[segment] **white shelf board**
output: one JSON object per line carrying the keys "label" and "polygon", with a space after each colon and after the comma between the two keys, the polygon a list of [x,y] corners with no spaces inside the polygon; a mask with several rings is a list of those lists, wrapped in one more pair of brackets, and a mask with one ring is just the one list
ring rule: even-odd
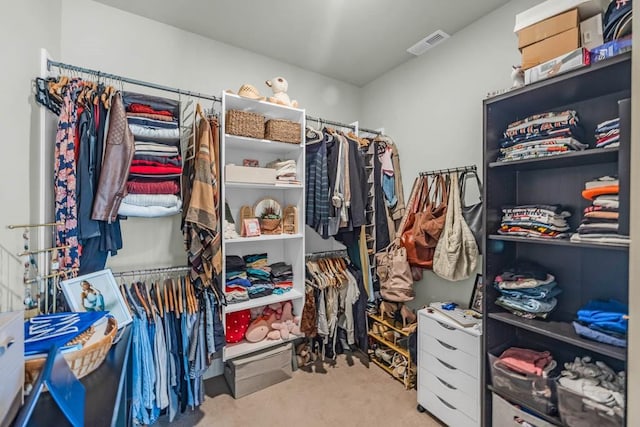
{"label": "white shelf board", "polygon": [[305,145],[301,144],[294,144],[262,139],[258,139],[247,137],[225,134],[225,139],[226,149],[229,150],[233,149],[238,150],[255,151],[269,153],[283,154],[300,150]]}
{"label": "white shelf board", "polygon": [[242,183],[232,182],[226,182],[225,184],[227,188],[244,189],[270,189],[281,190],[300,189],[304,188],[302,184],[297,184],[293,185],[287,184],[283,185],[269,184]]}
{"label": "white shelf board", "polygon": [[227,244],[244,243],[281,240],[297,239],[301,239],[305,236],[302,234],[278,234],[274,235],[263,235],[255,237],[240,237],[232,239],[226,239],[223,241]]}
{"label": "white shelf board", "polygon": [[241,97],[237,95],[226,93],[224,93],[225,99],[225,110],[239,110],[257,113],[263,115],[268,118],[274,118],[288,120],[303,124],[305,111],[301,109],[293,108],[264,101],[258,101]]}
{"label": "white shelf board", "polygon": [[251,343],[245,340],[238,343],[228,344],[224,347],[224,360],[232,359],[244,355],[292,341],[299,337],[291,334],[289,340],[270,340],[266,339],[256,343]]}
{"label": "white shelf board", "polygon": [[283,294],[278,295],[274,294],[259,298],[251,299],[250,300],[237,303],[231,303],[224,307],[224,312],[229,313],[267,305],[285,301],[294,300],[304,297],[304,296],[300,291],[293,289]]}

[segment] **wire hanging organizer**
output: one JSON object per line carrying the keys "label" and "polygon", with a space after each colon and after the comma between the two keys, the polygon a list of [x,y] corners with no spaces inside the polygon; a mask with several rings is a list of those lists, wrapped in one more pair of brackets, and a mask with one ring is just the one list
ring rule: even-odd
{"label": "wire hanging organizer", "polygon": [[324,251],[309,253],[305,255],[305,261],[314,261],[319,259],[328,258],[347,258],[348,254],[346,249],[340,249],[336,250]]}
{"label": "wire hanging organizer", "polygon": [[122,277],[143,276],[156,274],[169,273],[178,273],[190,271],[191,267],[185,266],[177,266],[175,267],[169,267],[149,269],[138,270],[134,270],[122,272],[114,272],[113,275],[115,277]]}
{"label": "wire hanging organizer", "polygon": [[477,166],[475,165],[471,165],[467,166],[459,167],[442,169],[420,172],[419,175],[422,176],[436,175],[440,174],[460,172],[473,171],[477,171]]}
{"label": "wire hanging organizer", "polygon": [[54,67],[71,71],[93,75],[100,78],[116,80],[121,82],[150,88],[196,98],[211,100],[215,102],[221,102],[221,98],[213,95],[199,93],[149,82],[117,75],[87,68],[50,60],[47,60],[47,69],[49,70]]}

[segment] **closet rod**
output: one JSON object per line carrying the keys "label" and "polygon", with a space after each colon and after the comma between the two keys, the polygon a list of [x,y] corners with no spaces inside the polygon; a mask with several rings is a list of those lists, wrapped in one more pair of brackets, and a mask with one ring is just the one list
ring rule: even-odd
{"label": "closet rod", "polygon": [[136,270],[120,272],[113,273],[114,277],[144,276],[149,275],[161,273],[186,272],[190,270],[192,267],[185,266],[180,266],[176,267],[170,267],[150,269]]}
{"label": "closet rod", "polygon": [[341,249],[337,250],[325,251],[310,253],[305,256],[306,261],[313,261],[324,258],[347,258],[348,254],[346,249]]}
{"label": "closet rod", "polygon": [[178,94],[203,99],[211,100],[215,102],[221,102],[221,98],[213,95],[204,94],[180,89],[158,84],[130,78],[119,76],[114,74],[106,73],[96,70],[86,68],[51,60],[47,60],[47,69],[49,70],[53,67],[94,75],[98,77],[115,80],[131,84],[155,89],[167,92],[177,93]]}
{"label": "closet rod", "polygon": [[[307,121],[313,121],[324,124],[356,130],[354,125],[342,123],[330,120],[323,119],[323,118],[306,115],[305,117]],[[359,127],[358,130],[360,131],[377,135],[381,135],[381,132],[374,130]]]}
{"label": "closet rod", "polygon": [[470,166],[465,166],[461,167],[451,168],[435,170],[430,171],[420,172],[420,176],[436,175],[446,173],[462,172],[471,171],[477,171],[477,166],[475,165],[468,165]]}

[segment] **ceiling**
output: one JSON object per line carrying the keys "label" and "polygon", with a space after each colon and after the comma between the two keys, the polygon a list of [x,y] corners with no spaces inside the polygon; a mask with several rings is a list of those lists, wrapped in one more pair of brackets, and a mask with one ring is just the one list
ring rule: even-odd
{"label": "ceiling", "polygon": [[187,2],[172,0],[96,0],[102,3],[244,49],[261,54],[343,81],[362,86],[413,57],[405,50],[424,37],[439,29],[452,35],[494,9],[508,2],[507,0],[292,0],[191,0]]}

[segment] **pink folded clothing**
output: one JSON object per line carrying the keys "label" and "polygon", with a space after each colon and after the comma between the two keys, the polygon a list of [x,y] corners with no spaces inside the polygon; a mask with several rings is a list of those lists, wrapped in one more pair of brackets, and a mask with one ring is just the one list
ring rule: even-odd
{"label": "pink folded clothing", "polygon": [[542,376],[544,370],[553,359],[550,352],[546,351],[542,352],[538,352],[533,350],[514,347],[511,347],[503,352],[499,358],[499,362],[506,367],[517,373],[532,375]]}
{"label": "pink folded clothing", "polygon": [[163,165],[161,166],[130,166],[130,174],[158,175],[175,174],[182,174],[182,168],[177,166]]}
{"label": "pink folded clothing", "polygon": [[127,181],[127,192],[133,194],[176,194],[180,192],[180,188],[176,180],[166,180],[162,181]]}

